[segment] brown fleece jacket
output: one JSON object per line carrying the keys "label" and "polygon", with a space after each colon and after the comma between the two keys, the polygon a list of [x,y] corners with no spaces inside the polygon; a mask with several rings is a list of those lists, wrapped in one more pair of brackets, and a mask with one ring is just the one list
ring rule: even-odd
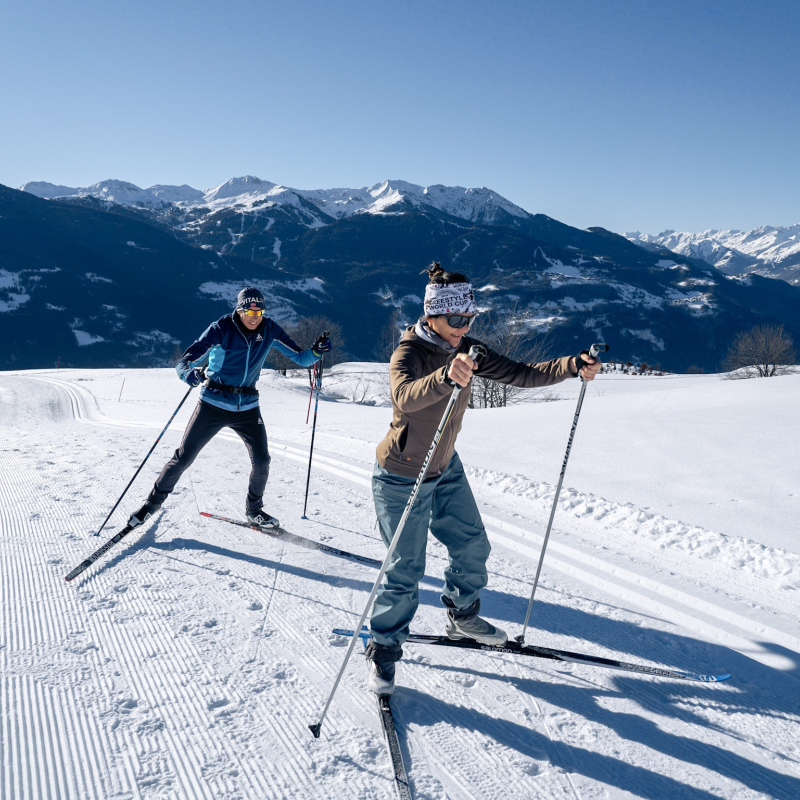
{"label": "brown fleece jacket", "polygon": [[[377,460],[382,467],[392,473],[414,478],[418,476],[454,387],[445,382],[448,363],[453,354],[417,336],[412,325],[405,333],[390,362],[390,378],[393,418],[389,431],[376,450]],[[476,375],[518,387],[531,388],[549,386],[574,376],[569,370],[570,356],[528,365],[516,362],[489,349],[487,356],[478,360]],[[430,465],[427,477],[436,477],[444,470],[452,457],[456,440],[469,399],[469,391],[462,391],[457,401]],[[465,353],[479,341],[464,335],[457,351]]]}

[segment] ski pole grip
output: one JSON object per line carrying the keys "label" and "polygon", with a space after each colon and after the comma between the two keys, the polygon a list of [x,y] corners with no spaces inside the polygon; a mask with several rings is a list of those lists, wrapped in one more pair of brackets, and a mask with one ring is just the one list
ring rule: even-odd
{"label": "ski pole grip", "polygon": [[581,352],[576,358],[576,367],[579,374],[583,367],[588,365],[588,363],[582,356],[586,353],[591,359],[596,359],[599,353],[609,351],[609,345],[602,343],[593,343],[589,349]]}
{"label": "ski pole grip", "polygon": [[489,354],[487,350],[483,345],[475,344],[471,346],[468,354],[471,359],[475,361],[480,357],[482,358]]}

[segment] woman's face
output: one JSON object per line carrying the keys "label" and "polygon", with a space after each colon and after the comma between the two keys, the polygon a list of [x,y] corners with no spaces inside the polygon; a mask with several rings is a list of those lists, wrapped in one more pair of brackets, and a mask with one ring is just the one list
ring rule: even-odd
{"label": "woman's face", "polygon": [[[467,333],[469,329],[468,327],[457,329],[450,326],[447,322],[446,316],[439,316],[435,317],[427,316],[426,320],[430,328],[438,335],[456,349],[460,345],[463,335]],[[471,317],[475,314],[465,314],[463,316]]]}

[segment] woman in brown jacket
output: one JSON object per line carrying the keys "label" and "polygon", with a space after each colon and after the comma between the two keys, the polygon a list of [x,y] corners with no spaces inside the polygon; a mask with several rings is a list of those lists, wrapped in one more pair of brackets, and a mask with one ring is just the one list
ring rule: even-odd
{"label": "woman in brown jacket", "polygon": [[[473,290],[466,275],[444,271],[437,261],[428,269],[429,283],[425,291],[424,316],[405,332],[391,359],[390,376],[393,419],[388,433],[377,449],[372,482],[374,503],[383,540],[389,546],[455,385],[467,386],[472,374],[524,388],[548,386],[578,375],[576,357],[564,357],[537,364],[521,364],[490,350],[477,364],[467,354],[475,340],[466,335],[476,316]],[[454,446],[469,399],[469,392],[462,392],[453,410],[375,600],[371,618],[371,640],[366,652],[371,663],[369,687],[378,694],[391,694],[394,688],[395,664],[402,656],[401,646],[408,634],[419,600],[419,582],[424,574],[428,529],[447,548],[449,557],[441,601],[448,610],[446,633],[452,639],[468,638],[492,645],[506,644],[506,633],[480,617],[480,591],[488,582],[486,563],[491,547],[462,465]],[[584,353],[581,377],[592,381],[601,364]]]}

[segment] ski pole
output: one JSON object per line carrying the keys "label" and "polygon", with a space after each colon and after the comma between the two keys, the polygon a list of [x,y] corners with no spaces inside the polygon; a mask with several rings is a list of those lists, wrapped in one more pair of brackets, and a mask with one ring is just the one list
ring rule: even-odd
{"label": "ski pole", "polygon": [[[319,367],[318,371],[315,371],[315,387],[316,391],[315,410],[312,427],[312,436],[309,457],[309,461],[303,513],[301,519],[307,519],[306,513],[313,453],[317,415],[319,396],[321,386],[323,370],[324,353],[315,367]],[[319,341],[325,338],[329,335],[329,331],[326,331],[316,340]]]}
{"label": "ski pole", "polygon": [[308,424],[310,413],[310,409],[311,403],[313,396],[317,373],[317,363],[315,362],[313,370],[313,376],[311,382],[308,407],[307,410],[307,417],[306,424]]}
{"label": "ski pole", "polygon": [[[540,575],[561,489],[583,401],[586,389],[587,381],[581,378],[582,383],[577,405],[556,490],[535,576],[526,615],[522,634],[514,638],[520,643],[524,644],[525,636]],[[594,343],[588,351],[591,358],[595,359],[600,352],[607,352],[609,349],[608,345],[600,343]]]}
{"label": "ski pole", "polygon": [[[463,387],[456,385],[445,410],[410,496],[392,539],[380,570],[355,631],[361,631],[394,552],[419,490],[427,474],[430,463],[461,391]],[[338,674],[318,722],[308,726],[315,738],[319,738],[321,727],[359,636],[353,635]],[[481,345],[472,345],[468,355],[474,360],[487,354],[486,349]]]}
{"label": "ski pole", "polygon": [[99,536],[101,532],[112,515],[143,467],[175,417],[194,387],[190,387],[168,421],[135,473],[104,521],[94,536]]}

